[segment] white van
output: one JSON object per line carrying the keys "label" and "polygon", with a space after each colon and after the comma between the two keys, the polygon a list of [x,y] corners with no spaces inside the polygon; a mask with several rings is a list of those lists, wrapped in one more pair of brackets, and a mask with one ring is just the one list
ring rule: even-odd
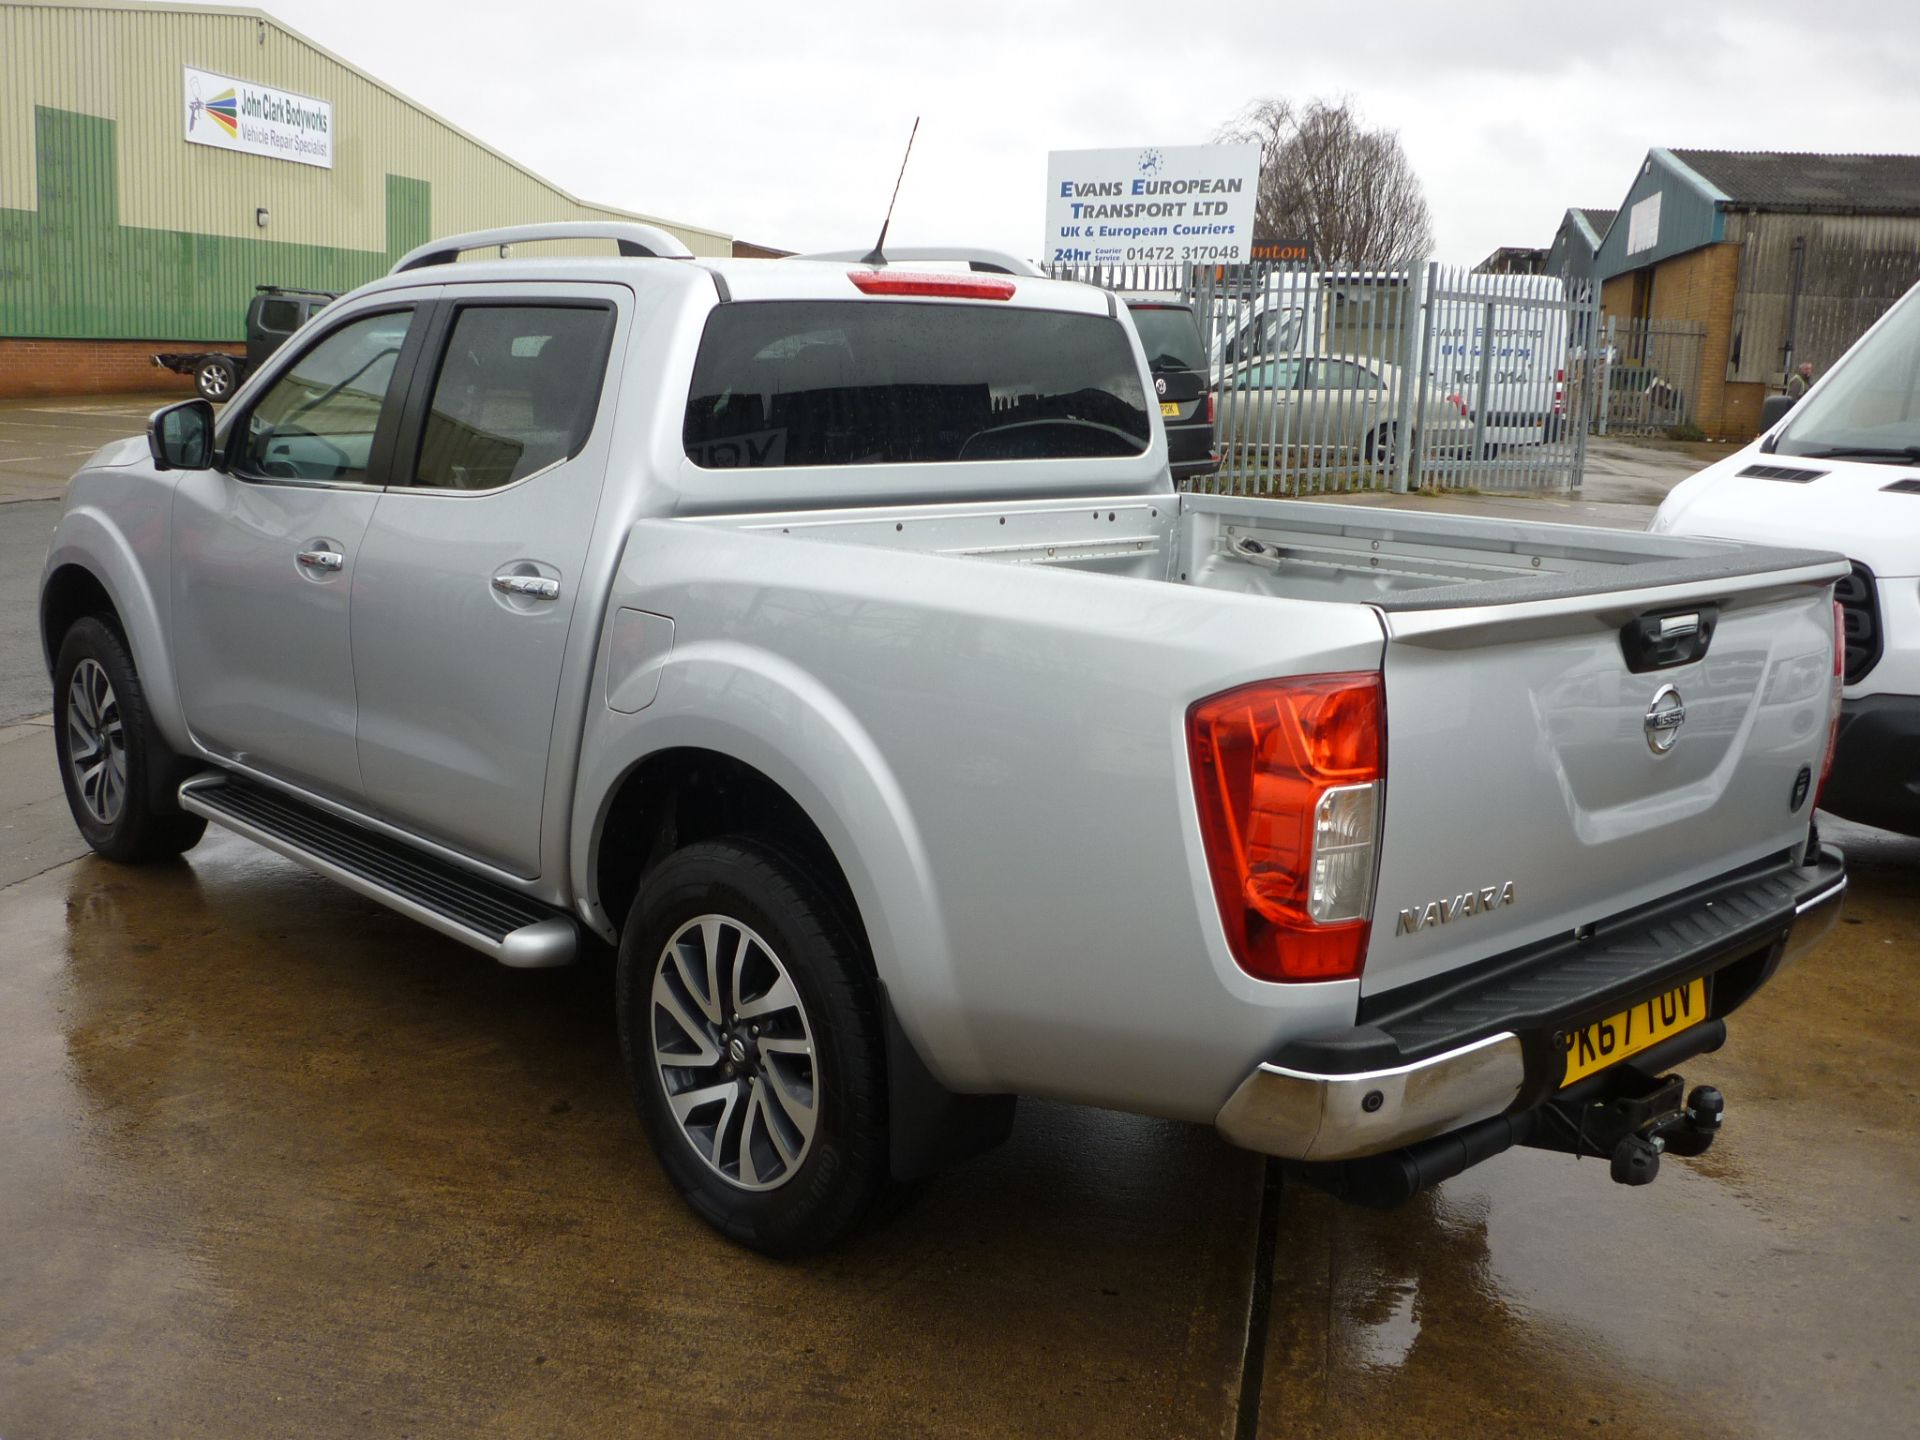
{"label": "white van", "polygon": [[1918,285],[1891,308],[1803,398],[1752,445],[1683,482],[1672,491],[1651,522],[1654,531],[1837,550],[1853,561],[1853,574],[1836,588],[1846,627],[1843,701],[1838,742],[1821,806],[1853,820],[1920,836],[1920,290]]}

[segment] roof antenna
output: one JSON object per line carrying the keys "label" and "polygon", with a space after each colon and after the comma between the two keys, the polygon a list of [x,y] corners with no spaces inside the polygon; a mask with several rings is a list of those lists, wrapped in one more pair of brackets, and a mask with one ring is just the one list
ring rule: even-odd
{"label": "roof antenna", "polygon": [[917,130],[920,117],[916,116],[910,135],[894,191],[876,244],[872,251],[864,257],[860,263],[871,266],[883,266],[887,263],[883,251],[884,244],[906,165]]}

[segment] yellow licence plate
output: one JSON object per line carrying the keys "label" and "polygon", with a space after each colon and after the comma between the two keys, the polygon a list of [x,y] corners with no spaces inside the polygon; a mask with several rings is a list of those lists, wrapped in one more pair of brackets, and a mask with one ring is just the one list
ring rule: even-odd
{"label": "yellow licence plate", "polygon": [[1639,1003],[1600,1022],[1572,1033],[1562,1088],[1707,1019],[1705,979],[1695,979],[1681,987]]}
{"label": "yellow licence plate", "polygon": [[1178,403],[1162,401],[1160,405],[1160,411],[1163,417],[1177,417],[1181,411]]}

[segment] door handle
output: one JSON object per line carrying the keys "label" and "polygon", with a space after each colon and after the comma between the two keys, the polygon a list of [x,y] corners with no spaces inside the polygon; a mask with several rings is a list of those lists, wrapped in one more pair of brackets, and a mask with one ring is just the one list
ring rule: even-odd
{"label": "door handle", "polygon": [[494,589],[505,595],[549,601],[557,599],[560,592],[559,581],[535,575],[522,575],[502,574],[493,576],[491,583]]}
{"label": "door handle", "polygon": [[296,558],[299,564],[308,568],[334,572],[340,571],[344,566],[344,557],[340,552],[326,549],[312,549],[298,552]]}

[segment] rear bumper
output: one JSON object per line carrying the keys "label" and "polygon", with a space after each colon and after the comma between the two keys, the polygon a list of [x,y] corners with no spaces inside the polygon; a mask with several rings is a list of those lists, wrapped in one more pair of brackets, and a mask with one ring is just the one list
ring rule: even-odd
{"label": "rear bumper", "polygon": [[1843,703],[1832,774],[1821,800],[1822,808],[1853,821],[1920,835],[1920,696],[1877,695]]}
{"label": "rear bumper", "polygon": [[1829,846],[1810,864],[1772,861],[1595,927],[1594,935],[1496,958],[1466,978],[1398,1003],[1349,1031],[1293,1041],[1246,1078],[1218,1113],[1216,1126],[1231,1143],[1282,1158],[1319,1162],[1373,1155],[1546,1101],[1561,1087],[1567,1034],[1696,976],[1709,976],[1709,1022],[1673,1036],[1656,1048],[1664,1065],[1716,1047],[1725,1032],[1721,1021],[1768,980],[1783,961],[1813,946],[1835,922],[1846,887],[1843,857]]}
{"label": "rear bumper", "polygon": [[1197,422],[1173,422],[1166,426],[1171,471],[1175,482],[1213,473],[1219,466],[1219,458],[1214,452],[1214,426],[1203,419]]}

